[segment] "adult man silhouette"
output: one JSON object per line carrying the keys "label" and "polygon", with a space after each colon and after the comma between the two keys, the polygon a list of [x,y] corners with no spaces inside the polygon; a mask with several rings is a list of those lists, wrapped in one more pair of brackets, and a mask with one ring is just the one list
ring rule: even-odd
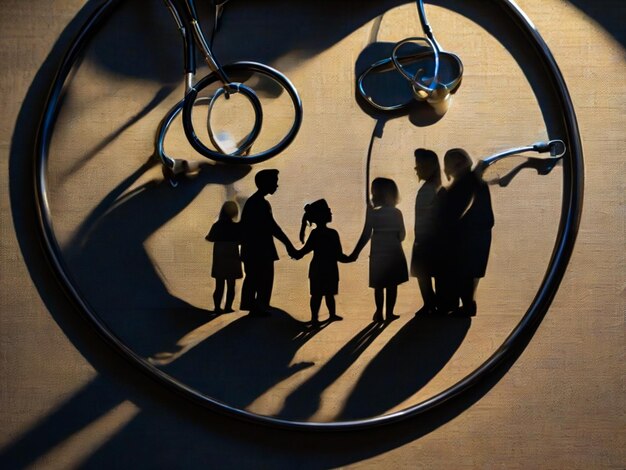
{"label": "adult man silhouette", "polygon": [[245,277],[242,288],[241,301],[241,310],[247,310],[252,315],[268,315],[274,277],[274,262],[279,259],[274,242],[275,237],[285,245],[290,256],[295,252],[295,248],[274,219],[270,203],[266,200],[264,196],[274,194],[278,187],[278,170],[269,169],[260,171],[255,176],[255,183],[258,189],[246,202],[241,214],[242,238],[241,256],[244,265]]}

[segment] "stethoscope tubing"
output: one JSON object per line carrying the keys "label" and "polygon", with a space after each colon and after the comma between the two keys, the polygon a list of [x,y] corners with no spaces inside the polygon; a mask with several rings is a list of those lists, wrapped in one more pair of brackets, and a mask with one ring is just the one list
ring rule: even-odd
{"label": "stethoscope tubing", "polygon": [[91,15],[76,36],[66,53],[52,82],[39,125],[35,145],[35,188],[39,231],[52,269],[61,286],[71,300],[107,342],[140,370],[171,390],[196,403],[230,416],[259,424],[289,429],[316,431],[352,431],[397,423],[438,407],[470,389],[495,370],[508,358],[513,357],[518,346],[525,347],[524,340],[532,336],[534,328],[545,315],[557,291],[572,253],[582,212],[583,192],[583,157],[581,140],[572,101],[561,73],[550,51],[532,23],[512,0],[494,0],[504,8],[533,46],[550,79],[561,106],[563,123],[566,135],[562,136],[568,150],[564,157],[562,209],[558,233],[548,268],[536,295],[526,313],[501,346],[480,366],[456,384],[420,403],[392,413],[365,419],[326,423],[294,421],[255,414],[204,395],[158,369],[128,347],[113,333],[85,299],[76,285],[64,261],[53,227],[53,220],[49,205],[46,175],[50,144],[61,100],[62,90],[83,48],[120,3],[122,0],[105,0]]}
{"label": "stethoscope tubing", "polygon": [[[189,91],[185,97],[182,113],[183,129],[191,146],[202,155],[219,162],[239,164],[252,164],[265,161],[279,154],[293,142],[301,126],[303,117],[302,102],[295,88],[286,76],[269,66],[257,62],[241,61],[225,65],[224,69],[229,75],[234,76],[238,73],[253,72],[265,75],[280,85],[288,94],[291,100],[294,112],[293,123],[290,129],[280,141],[272,147],[261,152],[243,157],[236,154],[225,154],[211,149],[204,145],[195,132],[192,117],[194,105],[199,92],[219,79],[217,75],[212,73],[199,80]],[[251,135],[259,133],[262,120],[262,113],[255,110],[255,128],[251,131]],[[251,100],[253,107],[255,102]]]}

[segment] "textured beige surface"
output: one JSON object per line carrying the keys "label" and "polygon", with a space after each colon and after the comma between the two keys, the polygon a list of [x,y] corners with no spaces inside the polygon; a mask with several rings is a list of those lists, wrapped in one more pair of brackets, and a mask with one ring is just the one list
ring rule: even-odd
{"label": "textured beige surface", "polygon": [[[520,2],[550,46],[570,88],[580,124],[586,159],[585,210],[575,253],[555,302],[527,349],[504,377],[473,406],[421,437],[403,438],[390,432],[389,444],[369,445],[367,436],[341,437],[341,448],[320,438],[305,440],[298,454],[279,433],[254,440],[255,429],[219,434],[220,419],[193,420],[170,400],[154,403],[148,386],[140,390],[110,377],[134,372],[116,365],[97,368],[108,349],[102,347],[95,353],[78,352],[43,303],[24,263],[12,223],[8,172],[13,126],[29,84],[56,39],[80,6],[77,2],[58,1],[42,7],[36,2],[6,2],[2,14],[2,183],[2,305],[0,349],[3,378],[0,393],[1,446],[13,453],[25,444],[35,455],[28,463],[64,468],[86,462],[95,466],[126,465],[125,454],[141,447],[158,449],[157,457],[136,455],[136,465],[200,466],[204,463],[280,466],[299,460],[312,467],[351,465],[366,467],[478,467],[624,467],[624,180],[623,175],[624,49],[599,26],[565,1]],[[280,189],[271,200],[278,221],[295,242],[303,205],[319,197],[327,198],[346,251],[355,243],[361,227],[365,156],[373,122],[353,101],[353,61],[366,43],[371,24],[365,24],[316,54],[282,56],[273,64],[287,73],[301,92],[306,116],[298,138],[282,157],[259,166],[230,186],[208,185],[188,205],[137,246],[155,266],[163,285],[172,296],[200,309],[210,309],[210,246],[202,240],[225,197],[245,198],[253,191],[252,174],[262,166],[281,169]],[[412,203],[416,188],[410,152],[421,145],[440,152],[461,145],[477,156],[548,137],[533,90],[508,50],[471,20],[439,7],[429,7],[429,18],[444,46],[462,56],[466,70],[463,85],[446,117],[430,127],[414,127],[404,117],[389,123],[375,149],[372,174],[394,178],[399,183],[405,224],[412,228]],[[61,243],[67,250],[87,214],[151,154],[153,127],[180,95],[177,90],[103,149],[97,145],[149,102],[162,84],[147,79],[118,75],[88,55],[69,87],[53,145],[50,169],[51,202]],[[502,343],[532,299],[547,263],[557,226],[561,168],[545,178],[525,173],[508,188],[492,190],[496,222],[490,267],[479,291],[480,312],[457,351],[427,385],[381,412],[401,408],[444,389],[482,363]],[[354,265],[342,266],[338,308],[347,320],[329,326],[286,359],[286,364],[315,363],[258,394],[247,408],[263,414],[277,414],[297,385],[323,380],[323,367],[369,321],[374,307],[367,284],[367,252]],[[413,279],[400,288],[398,311],[403,317],[385,329],[362,354],[324,386],[313,420],[334,420],[362,373],[407,323],[420,303]],[[307,261],[293,262],[281,251],[273,302],[302,322],[308,318]],[[150,354],[184,348],[180,361],[211,345],[211,338],[242,315],[204,324]],[[415,27],[411,5],[393,9],[384,19],[379,39],[392,41],[410,35]],[[188,152],[180,131],[167,141],[170,151]],[[154,169],[135,184],[160,177]],[[84,155],[92,155],[85,164],[75,165]],[[96,411],[81,418],[92,402]],[[102,318],[118,312],[101,310]],[[408,256],[411,236],[403,245]]]}

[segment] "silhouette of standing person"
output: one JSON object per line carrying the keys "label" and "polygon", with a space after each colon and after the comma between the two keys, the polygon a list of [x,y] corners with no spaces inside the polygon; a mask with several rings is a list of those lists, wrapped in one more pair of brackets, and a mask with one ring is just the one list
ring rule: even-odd
{"label": "silhouette of standing person", "polygon": [[415,201],[415,217],[414,232],[415,236],[411,259],[411,275],[417,278],[418,283],[423,302],[423,307],[417,311],[415,315],[424,314],[431,314],[436,312],[439,301],[437,297],[444,288],[440,276],[435,275],[440,267],[441,210],[446,191],[442,186],[440,165],[436,153],[431,150],[420,148],[414,151],[416,175],[423,183],[417,193]]}
{"label": "silhouette of standing person", "polygon": [[376,309],[372,319],[376,322],[383,321],[383,306],[385,306],[387,320],[393,320],[399,318],[394,312],[397,295],[397,285],[408,281],[408,272],[406,259],[402,247],[402,242],[406,235],[402,213],[395,207],[399,201],[399,192],[396,184],[393,180],[386,178],[375,178],[371,184],[372,202],[372,207],[368,207],[364,231],[349,259],[354,261],[367,242],[371,239],[369,275],[369,286],[374,289]]}
{"label": "silhouette of standing person", "polygon": [[[243,277],[239,247],[241,237],[239,224],[234,221],[239,212],[237,205],[234,201],[226,201],[222,207],[218,219],[211,228],[205,239],[214,243],[213,252],[213,260],[211,276],[215,278],[216,284],[213,296],[215,313],[230,313],[234,311],[232,307],[235,295],[235,288],[236,280]],[[224,310],[220,309],[225,285],[227,289]]]}
{"label": "silhouette of standing person", "polygon": [[454,293],[452,301],[458,307],[458,298],[462,303],[462,308],[453,313],[463,316],[475,316],[477,309],[475,294],[479,281],[485,274],[489,256],[491,241],[491,230],[494,224],[494,219],[489,188],[479,175],[472,168],[472,160],[464,149],[457,148],[447,151],[444,157],[444,170],[451,184],[448,188],[443,218],[450,236],[449,241],[453,260],[456,265],[455,274],[450,274],[450,279],[454,281]]}
{"label": "silhouette of standing person", "polygon": [[300,233],[300,239],[303,243],[307,224],[315,224],[316,228],[312,230],[303,248],[294,252],[294,258],[299,259],[312,251],[313,257],[309,269],[311,322],[314,326],[319,324],[318,316],[323,296],[330,314],[329,321],[336,321],[344,319],[336,313],[335,296],[338,292],[339,274],[337,262],[350,262],[349,258],[343,253],[339,235],[336,230],[326,227],[332,220],[332,212],[324,198],[305,206]]}
{"label": "silhouette of standing person", "polygon": [[245,276],[242,288],[241,309],[249,311],[251,315],[261,316],[269,314],[271,296],[274,277],[274,262],[279,259],[274,242],[275,237],[286,246],[288,252],[291,256],[296,249],[274,219],[270,203],[264,198],[268,195],[274,194],[278,187],[278,170],[272,169],[260,170],[255,176],[255,183],[258,189],[246,202],[243,208],[240,222],[242,231],[242,244],[241,255],[244,265]]}

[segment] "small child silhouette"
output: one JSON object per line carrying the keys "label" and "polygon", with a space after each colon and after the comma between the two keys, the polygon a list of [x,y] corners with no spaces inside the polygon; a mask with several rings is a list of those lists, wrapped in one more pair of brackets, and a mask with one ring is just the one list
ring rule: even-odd
{"label": "small child silhouette", "polygon": [[[235,295],[235,280],[243,277],[239,247],[241,237],[239,224],[233,221],[238,215],[238,205],[233,201],[228,201],[223,204],[218,219],[211,228],[205,239],[214,243],[213,252],[213,260],[211,276],[217,280],[213,297],[215,308],[215,313],[230,313],[234,311],[232,307]],[[227,288],[224,310],[220,308],[225,284]]]}
{"label": "small child silhouette", "polygon": [[396,184],[393,180],[386,178],[375,178],[372,183],[371,189],[372,197],[372,207],[368,207],[364,231],[349,259],[354,261],[367,242],[371,239],[369,278],[369,287],[374,288],[376,309],[372,320],[378,322],[383,321],[383,306],[385,303],[387,320],[393,320],[399,317],[393,313],[397,297],[397,285],[408,281],[408,272],[406,259],[402,247],[402,243],[406,234],[401,211],[395,207],[399,201],[399,192]]}
{"label": "small child silhouette", "polygon": [[294,259],[300,259],[310,252],[314,253],[309,269],[310,293],[311,322],[314,326],[319,324],[318,316],[322,298],[324,296],[330,316],[329,321],[343,320],[340,316],[336,314],[336,309],[334,296],[338,293],[339,273],[337,262],[349,262],[348,257],[343,253],[339,236],[336,230],[326,227],[332,220],[332,213],[327,203],[323,198],[305,206],[300,233],[300,239],[303,243],[307,224],[315,224],[316,228],[312,230],[303,248],[294,252]]}

